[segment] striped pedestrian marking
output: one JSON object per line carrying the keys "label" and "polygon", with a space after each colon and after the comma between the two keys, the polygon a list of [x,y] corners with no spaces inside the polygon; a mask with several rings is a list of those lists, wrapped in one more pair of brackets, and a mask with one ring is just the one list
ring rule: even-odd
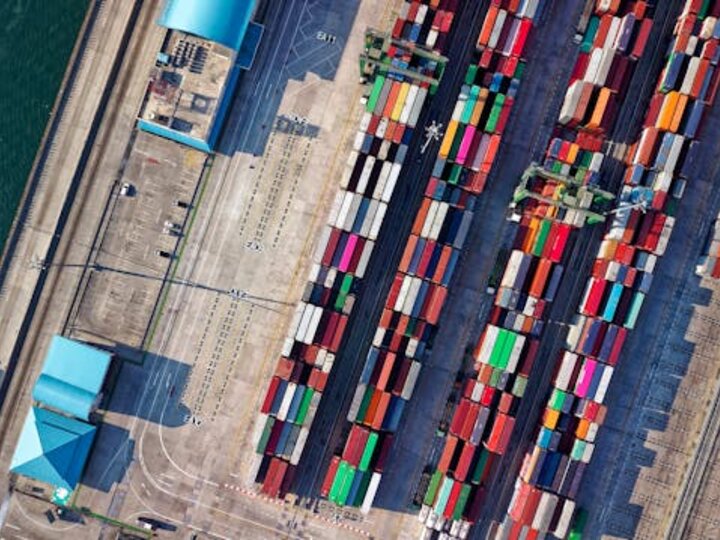
{"label": "striped pedestrian marking", "polygon": [[[266,496],[266,495],[260,493],[255,490],[231,484],[223,483],[223,488],[237,492],[253,498],[262,500],[284,507],[288,505],[284,500]],[[308,516],[327,523],[335,527],[341,528],[369,538],[372,536],[369,532],[354,526],[327,517],[312,513],[307,513]]]}

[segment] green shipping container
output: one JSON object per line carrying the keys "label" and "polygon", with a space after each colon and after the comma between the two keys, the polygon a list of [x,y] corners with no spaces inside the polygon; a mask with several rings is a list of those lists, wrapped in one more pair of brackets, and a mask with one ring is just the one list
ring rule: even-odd
{"label": "green shipping container", "polygon": [[631,304],[624,326],[629,329],[634,329],[635,325],[636,325],[640,310],[644,301],[645,295],[639,291],[634,294]]}
{"label": "green shipping container", "polygon": [[271,417],[268,417],[261,436],[256,449],[256,453],[263,454],[267,445],[271,432],[275,422],[275,418]]}
{"label": "green shipping container", "polygon": [[507,331],[507,338],[504,343],[499,362],[498,367],[504,370],[507,368],[512,351],[518,336],[517,334],[513,332]]}
{"label": "green shipping container", "polygon": [[476,75],[478,70],[478,66],[474,64],[471,64],[468,68],[468,69],[465,76],[465,84],[471,85],[474,83]]}
{"label": "green shipping container", "polygon": [[467,125],[465,124],[458,124],[458,128],[454,137],[448,157],[448,160],[454,161],[456,157],[462,141]]}
{"label": "green shipping container", "polygon": [[500,114],[505,100],[505,96],[501,94],[497,94],[494,102],[487,122],[484,130],[488,133],[494,133],[496,129]]}
{"label": "green shipping container", "polygon": [[329,493],[328,499],[332,502],[337,504],[339,499],[339,495],[341,491],[346,476],[349,468],[349,464],[343,460],[339,465]]}
{"label": "green shipping container", "polygon": [[489,360],[489,364],[493,367],[498,367],[501,355],[504,348],[505,341],[508,339],[508,330],[500,329],[498,333],[497,337],[492,349]]}
{"label": "green shipping container", "polygon": [[519,376],[515,379],[511,393],[515,396],[522,398],[526,389],[528,379],[522,376]]}
{"label": "green shipping container", "polygon": [[361,471],[365,471],[367,470],[371,460],[378,441],[378,433],[372,432],[369,436],[366,443],[364,450],[359,463],[358,468]]}
{"label": "green shipping container", "polygon": [[593,42],[599,26],[600,21],[598,17],[593,16],[589,20],[585,35],[580,47],[581,52],[585,53],[589,53],[591,51]]}
{"label": "green shipping container", "polygon": [[499,368],[494,368],[496,369],[493,369],[490,377],[488,383],[489,386],[494,388],[497,387],[500,377],[503,372],[503,370]]}
{"label": "green shipping container", "polygon": [[447,504],[454,482],[450,477],[444,477],[444,480],[439,492],[438,499],[435,505],[435,511],[439,516],[443,513]]}
{"label": "green shipping container", "polygon": [[335,310],[339,311],[343,309],[346,299],[351,287],[353,280],[353,276],[350,274],[346,274],[343,279],[334,306]]}
{"label": "green shipping container", "polygon": [[364,421],[366,413],[368,408],[374,392],[374,388],[371,386],[367,386],[366,390],[357,413],[356,421],[360,422]]}
{"label": "green shipping container", "polygon": [[355,507],[361,506],[364,500],[370,482],[372,477],[372,473],[370,471],[356,474],[363,474],[359,488],[356,494],[355,498],[350,504]]}
{"label": "green shipping container", "polygon": [[477,463],[473,472],[471,482],[475,484],[479,484],[485,472],[486,467],[488,463],[489,453],[484,447],[482,447]]}
{"label": "green shipping container", "polygon": [[562,391],[556,388],[552,392],[549,405],[551,409],[558,411],[561,410],[565,400],[566,394]]}
{"label": "green shipping container", "polygon": [[471,486],[465,483],[462,488],[455,506],[452,516],[454,520],[459,520],[462,518],[464,510],[470,496]]}
{"label": "green shipping container", "polygon": [[426,506],[431,506],[434,504],[435,500],[443,475],[439,470],[436,470],[432,476],[427,489],[425,495],[423,502]]}
{"label": "green shipping container", "polygon": [[536,239],[532,254],[538,257],[541,256],[551,228],[551,220],[542,220],[540,224],[539,230]]}
{"label": "green shipping container", "polygon": [[309,409],[312,398],[314,394],[314,390],[310,387],[306,387],[298,412],[296,420],[297,424],[301,425],[303,424]]}
{"label": "green shipping container", "polygon": [[378,75],[375,80],[369,97],[367,102],[366,109],[369,112],[373,112],[385,81],[385,76]]}
{"label": "green shipping container", "polygon": [[711,0],[704,0],[698,13],[698,20],[702,21],[703,20],[704,20],[707,15],[707,13],[711,4]]}
{"label": "green shipping container", "polygon": [[348,495],[351,488],[356,471],[355,467],[349,466],[344,480],[341,488],[338,495],[338,504],[342,506],[346,504]]}
{"label": "green shipping container", "polygon": [[582,458],[586,447],[586,442],[579,439],[576,439],[573,446],[571,453],[571,458],[578,461]]}
{"label": "green shipping container", "polygon": [[472,114],[474,108],[477,102],[478,97],[479,93],[479,87],[473,86],[470,91],[468,99],[462,112],[460,118],[460,122],[465,124],[469,124]]}
{"label": "green shipping container", "polygon": [[526,67],[526,63],[523,61],[519,61],[515,71],[513,75],[513,77],[517,79],[521,79],[524,73]]}
{"label": "green shipping container", "polygon": [[454,164],[451,169],[450,175],[449,176],[448,183],[454,185],[458,183],[460,176],[462,172],[462,166],[455,164]]}

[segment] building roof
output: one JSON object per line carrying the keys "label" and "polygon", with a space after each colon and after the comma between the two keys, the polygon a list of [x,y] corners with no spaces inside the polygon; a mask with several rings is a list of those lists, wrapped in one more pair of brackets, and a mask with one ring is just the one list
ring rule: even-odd
{"label": "building roof", "polygon": [[76,487],[86,463],[91,446],[95,436],[96,428],[90,424],[65,417],[50,411],[33,406],[28,413],[10,467],[10,471],[57,487],[61,487],[71,491]]}
{"label": "building roof", "polygon": [[243,40],[255,6],[256,0],[167,0],[157,24],[171,29],[187,32],[224,45],[236,51],[240,49]]}
{"label": "building roof", "polygon": [[101,390],[111,359],[110,353],[82,343],[60,336],[53,336],[42,371],[33,389],[33,399],[48,406],[82,419],[88,419],[91,411]]}

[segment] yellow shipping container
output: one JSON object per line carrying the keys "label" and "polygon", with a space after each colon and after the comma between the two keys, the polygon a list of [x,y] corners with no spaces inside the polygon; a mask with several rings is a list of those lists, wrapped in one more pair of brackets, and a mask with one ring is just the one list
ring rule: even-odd
{"label": "yellow shipping container", "polygon": [[534,245],[535,239],[539,225],[540,219],[532,217],[528,226],[528,231],[523,243],[522,250],[523,252],[528,253],[530,252],[532,245]]}
{"label": "yellow shipping container", "polygon": [[578,144],[574,143],[573,142],[570,146],[567,157],[566,162],[572,164],[574,163],[577,157],[580,148]]}
{"label": "yellow shipping container", "polygon": [[546,407],[543,419],[543,425],[549,429],[554,430],[557,424],[559,418],[560,412]]}
{"label": "yellow shipping container", "polygon": [[670,130],[673,118],[680,96],[679,92],[675,91],[670,91],[665,97],[659,114],[656,123],[656,128],[667,131]]}
{"label": "yellow shipping container", "polygon": [[452,146],[453,140],[455,136],[458,126],[458,120],[451,120],[448,125],[440,148],[439,154],[443,159],[447,159]]}
{"label": "yellow shipping container", "polygon": [[410,88],[410,84],[406,82],[403,82],[400,89],[395,105],[391,113],[391,120],[398,121],[400,117],[403,108]]}

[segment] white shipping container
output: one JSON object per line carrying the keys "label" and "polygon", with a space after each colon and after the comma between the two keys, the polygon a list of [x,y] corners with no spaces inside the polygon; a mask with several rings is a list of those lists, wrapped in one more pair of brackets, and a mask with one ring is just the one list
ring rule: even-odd
{"label": "white shipping container", "polygon": [[332,231],[332,227],[330,225],[326,225],[320,232],[320,236],[316,245],[313,255],[312,260],[317,263],[321,262],[328,243],[328,241]]}
{"label": "white shipping container", "polygon": [[702,24],[699,36],[700,39],[707,40],[712,37],[713,32],[718,18],[710,16],[711,17],[706,17]]}
{"label": "white shipping container", "polygon": [[410,287],[401,311],[404,314],[409,316],[412,312],[414,306],[422,283],[421,279],[416,277],[412,277]]}
{"label": "white shipping container", "polygon": [[585,323],[586,317],[581,315],[577,315],[574,322],[570,327],[566,339],[566,344],[567,348],[571,350],[575,350],[578,344],[579,339],[583,328]]}
{"label": "white shipping container", "polygon": [[559,115],[558,122],[562,124],[566,124],[572,120],[577,109],[583,88],[583,84],[581,80],[578,80],[571,84],[566,93],[561,110]]}
{"label": "white shipping container", "polygon": [[372,345],[378,348],[379,348],[383,345],[382,344],[386,330],[385,328],[379,327],[377,327],[373,338]]}
{"label": "white shipping container", "polygon": [[376,200],[380,200],[384,191],[387,182],[390,176],[393,165],[392,162],[385,161],[382,165],[372,196],[372,198]]}
{"label": "white shipping container", "polygon": [[593,399],[598,403],[602,404],[606,395],[612,377],[614,372],[614,367],[605,364],[603,371],[597,390]]}
{"label": "white shipping container", "polygon": [[607,50],[611,50],[614,52],[615,48],[614,45],[617,40],[618,35],[621,27],[622,19],[618,17],[613,17],[605,40],[603,45],[603,49]]}
{"label": "white shipping container", "polygon": [[439,202],[435,200],[432,200],[428,209],[428,211],[420,233],[420,237],[428,238],[429,236],[432,225],[439,208]]}
{"label": "white shipping container", "polygon": [[404,105],[399,118],[399,122],[402,124],[407,124],[411,112],[416,98],[418,93],[419,87],[416,85],[412,85],[410,88]]}
{"label": "white shipping container", "polygon": [[399,312],[401,311],[408,294],[412,280],[412,276],[404,275],[403,279],[399,293],[395,303],[392,310]]}
{"label": "white shipping container", "polygon": [[314,365],[319,369],[322,369],[325,363],[328,359],[328,355],[331,354],[325,349],[320,349],[316,357]]}
{"label": "white shipping container", "polygon": [[368,208],[358,234],[362,237],[367,237],[369,233],[380,202],[372,198],[369,203]]}
{"label": "white shipping container", "polygon": [[518,17],[525,17],[531,19],[535,17],[540,0],[524,0],[518,11]]}
{"label": "white shipping container", "polygon": [[357,216],[358,211],[363,200],[363,196],[357,193],[353,196],[350,207],[344,222],[341,227],[345,232],[351,232]]}
{"label": "white shipping container", "polygon": [[679,92],[685,95],[690,95],[691,90],[698,72],[700,64],[700,57],[691,57],[689,61],[687,69]]}
{"label": "white shipping container", "polygon": [[419,343],[417,339],[413,338],[410,338],[405,349],[405,355],[409,358],[415,358],[415,357]]}
{"label": "white shipping container", "polygon": [[363,278],[366,271],[368,263],[372,253],[374,246],[374,242],[370,240],[366,241],[355,272],[355,276],[358,278]]}
{"label": "white shipping container", "polygon": [[373,223],[368,236],[369,239],[375,241],[378,235],[388,206],[384,203],[380,203],[376,212]]}
{"label": "white shipping container", "polygon": [[359,194],[364,194],[366,189],[374,167],[376,159],[374,156],[368,156],[366,159],[355,191]]}
{"label": "white shipping container", "polygon": [[364,131],[360,130],[356,133],[356,135],[354,139],[352,149],[358,152],[359,152],[362,147],[366,134]]}
{"label": "white shipping container", "polygon": [[360,383],[356,388],[347,416],[347,420],[350,422],[355,422],[363,398],[367,387],[366,383]]}
{"label": "white shipping container", "polygon": [[310,405],[304,421],[302,426],[311,426],[318,408],[319,403],[322,396],[321,392],[314,392],[311,399]]}
{"label": "white shipping container", "polygon": [[370,510],[378,489],[382,475],[377,472],[373,472],[370,482],[361,506],[361,512],[366,515]]}
{"label": "white shipping container", "polygon": [[569,351],[564,351],[561,367],[554,383],[557,388],[564,391],[568,391],[568,385],[578,359],[578,355]]}
{"label": "white shipping container", "polygon": [[595,86],[604,86],[616,53],[614,49],[604,49],[601,58],[593,83]]}
{"label": "white shipping container", "polygon": [[401,165],[396,163],[392,165],[391,171],[385,186],[381,199],[384,202],[389,202],[391,198],[399,175],[401,170]]}
{"label": "white shipping container", "polygon": [[495,23],[489,38],[487,48],[492,49],[497,48],[497,44],[506,20],[508,14],[506,10],[500,9],[496,17]]}
{"label": "white shipping container", "polygon": [[433,220],[429,233],[428,238],[432,240],[437,240],[441,231],[443,225],[449,208],[449,204],[445,202],[438,203],[438,210]]}
{"label": "white shipping container", "polygon": [[508,364],[505,370],[510,373],[514,373],[517,368],[523,348],[525,343],[526,337],[523,335],[519,335],[516,339],[512,349],[509,357]]}
{"label": "white shipping container", "polygon": [[478,354],[476,360],[482,363],[487,364],[499,333],[499,328],[493,325],[488,324],[479,353]]}
{"label": "white shipping container", "polygon": [[419,90],[407,123],[408,127],[415,127],[417,123],[418,119],[428,92],[427,88],[424,87]]}
{"label": "white shipping container", "polygon": [[[685,138],[681,135],[676,135],[672,143],[668,156],[667,160],[664,167],[664,171],[670,174],[674,172],[682,149],[685,142]],[[668,180],[668,188],[663,191],[668,191],[670,181]]]}
{"label": "white shipping container", "polygon": [[[599,48],[592,49],[592,52],[582,80],[587,83],[593,83],[597,76],[598,70],[599,70],[603,54],[603,49]],[[582,90],[583,85],[577,81],[573,84],[578,84]],[[577,108],[573,108],[573,114]]]}
{"label": "white shipping container", "polygon": [[285,393],[281,402],[277,415],[277,420],[285,421],[297,387],[297,383],[289,382],[285,390]]}
{"label": "white shipping container", "polygon": [[416,14],[416,16],[414,22],[417,24],[422,25],[425,19],[427,13],[428,7],[426,4],[420,4],[420,6]]}
{"label": "white shipping container", "polygon": [[335,358],[336,358],[334,354],[330,353],[328,353],[328,354],[324,363],[323,362],[322,372],[325,373],[329,373],[331,370],[334,364]]}
{"label": "white shipping container", "polygon": [[289,460],[291,465],[296,465],[298,464],[306,443],[309,432],[308,428],[303,426],[300,430],[295,446]]}
{"label": "white shipping container", "polygon": [[541,496],[540,501],[534,516],[532,523],[532,528],[543,533],[547,532],[553,515],[558,502],[558,496],[545,492]]}
{"label": "white shipping container", "polygon": [[286,337],[283,343],[283,346],[281,351],[281,355],[286,357],[290,355],[295,341],[293,337]]}
{"label": "white shipping container", "polygon": [[470,399],[475,402],[479,403],[483,392],[486,386],[478,381],[474,381],[474,386],[471,395]]}
{"label": "white shipping container", "polygon": [[329,268],[327,272],[327,274],[323,283],[324,287],[328,288],[332,288],[334,284],[337,277],[337,269],[333,268]]}
{"label": "white shipping container", "polygon": [[604,158],[604,154],[600,152],[594,152],[589,166],[589,170],[595,172],[599,172]]}
{"label": "white shipping container", "polygon": [[563,539],[568,534],[570,525],[571,525],[576,503],[570,499],[563,499],[562,501],[563,507],[558,522],[552,532],[556,536]]}
{"label": "white shipping container", "polygon": [[347,160],[341,177],[340,186],[343,190],[347,189],[356,162],[359,154],[356,150],[351,150],[350,154]]}
{"label": "white shipping container", "polygon": [[656,191],[668,192],[672,181],[672,172],[670,171],[664,170],[655,175],[652,187],[653,190]]}
{"label": "white shipping container", "polygon": [[518,32],[520,27],[520,19],[514,18],[513,16],[509,33],[502,50],[502,55],[509,56],[515,43],[518,36]]}
{"label": "white shipping container", "polygon": [[582,462],[588,464],[590,461],[592,457],[594,450],[594,444],[590,443],[587,443],[584,449],[583,454],[580,460]]}
{"label": "white shipping container", "polygon": [[457,100],[450,120],[454,120],[460,123],[461,116],[466,104],[467,98],[463,99],[462,98]]}
{"label": "white shipping container", "polygon": [[312,316],[314,306],[303,302],[298,303],[302,308],[302,315],[297,326],[297,329],[294,335],[296,340],[303,343],[303,338],[307,332]]}
{"label": "white shipping container", "polygon": [[335,220],[331,223],[335,228],[341,229],[347,217],[349,211],[352,204],[353,198],[355,194],[352,192],[346,191],[344,194],[343,200]]}
{"label": "white shipping container", "polygon": [[387,117],[383,116],[378,123],[376,130],[375,136],[382,139],[384,137],[389,124],[389,120]]}
{"label": "white shipping container", "polygon": [[522,330],[524,324],[527,317],[523,315],[518,315],[512,326],[512,330],[519,332]]}
{"label": "white shipping container", "polygon": [[435,28],[431,28],[426,39],[425,43],[426,47],[431,48],[431,49],[435,47],[437,40],[438,36],[438,32]]}
{"label": "white shipping container", "polygon": [[420,362],[412,361],[408,374],[401,393],[401,398],[409,401],[413,394],[414,390],[421,368]]}
{"label": "white shipping container", "polygon": [[618,262],[613,260],[608,265],[606,273],[606,280],[613,282],[617,282],[618,274],[623,265]]}
{"label": "white shipping container", "polygon": [[518,273],[518,270],[521,262],[524,257],[524,253],[519,250],[513,250],[510,256],[504,273],[499,286],[509,288],[513,286]]}
{"label": "white shipping container", "polygon": [[594,442],[596,438],[599,428],[599,424],[595,423],[596,422],[591,422],[589,425],[585,440],[589,442]]}
{"label": "white shipping container", "polygon": [[320,321],[323,313],[323,308],[318,306],[314,306],[312,316],[306,333],[305,338],[303,342],[309,345],[312,344]]}

